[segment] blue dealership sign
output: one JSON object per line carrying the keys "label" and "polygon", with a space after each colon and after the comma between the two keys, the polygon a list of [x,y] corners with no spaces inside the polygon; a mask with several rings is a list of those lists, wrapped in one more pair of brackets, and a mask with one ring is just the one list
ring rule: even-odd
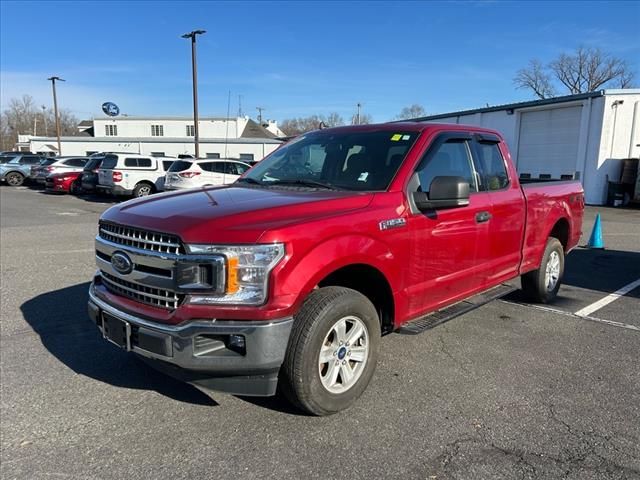
{"label": "blue dealership sign", "polygon": [[120,111],[119,107],[114,103],[112,102],[106,102],[102,104],[102,109],[105,114],[109,116],[114,117],[119,115]]}

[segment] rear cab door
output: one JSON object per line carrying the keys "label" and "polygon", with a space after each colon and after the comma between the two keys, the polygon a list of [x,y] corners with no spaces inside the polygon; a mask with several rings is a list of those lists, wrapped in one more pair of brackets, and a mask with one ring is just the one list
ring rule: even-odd
{"label": "rear cab door", "polygon": [[473,148],[476,167],[480,173],[480,189],[488,194],[491,204],[490,212],[491,216],[487,223],[489,228],[489,244],[487,278],[487,286],[492,286],[517,276],[519,271],[522,253],[522,244],[526,218],[525,211],[526,207],[525,200],[506,145],[503,140],[496,135],[487,133],[476,133],[473,137]]}

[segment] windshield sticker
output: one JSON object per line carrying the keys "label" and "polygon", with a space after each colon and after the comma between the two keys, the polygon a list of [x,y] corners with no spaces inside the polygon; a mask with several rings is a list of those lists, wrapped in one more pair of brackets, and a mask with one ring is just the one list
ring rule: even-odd
{"label": "windshield sticker", "polygon": [[410,135],[403,135],[402,140],[405,141],[410,139]]}
{"label": "windshield sticker", "polygon": [[362,172],[359,177],[357,181],[366,182],[369,174],[369,172]]}
{"label": "windshield sticker", "polygon": [[402,134],[395,134],[391,137],[391,141],[398,141],[402,138]]}

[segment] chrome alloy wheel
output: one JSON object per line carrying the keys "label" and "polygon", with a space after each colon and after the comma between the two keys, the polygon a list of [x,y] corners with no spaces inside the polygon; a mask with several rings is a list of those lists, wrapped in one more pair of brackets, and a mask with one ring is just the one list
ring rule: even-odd
{"label": "chrome alloy wheel", "polygon": [[327,391],[338,394],[346,391],[355,385],[365,369],[369,352],[369,338],[367,329],[362,320],[354,316],[346,316],[337,321],[330,329],[323,342],[320,352],[318,364],[320,377],[322,384]]}
{"label": "chrome alloy wheel", "polygon": [[560,257],[557,251],[552,251],[549,256],[545,272],[545,284],[547,291],[552,291],[556,286],[558,282],[560,274],[560,268],[561,266]]}
{"label": "chrome alloy wheel", "polygon": [[138,187],[137,195],[138,197],[147,196],[151,194],[152,192],[152,190],[150,186],[145,185]]}

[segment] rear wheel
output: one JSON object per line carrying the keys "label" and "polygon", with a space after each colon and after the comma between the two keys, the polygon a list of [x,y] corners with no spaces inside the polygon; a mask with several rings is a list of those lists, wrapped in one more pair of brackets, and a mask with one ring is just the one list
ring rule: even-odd
{"label": "rear wheel", "polygon": [[9,172],[11,173],[7,174],[5,178],[8,185],[13,186],[20,186],[24,183],[25,177],[21,174],[17,172]]}
{"label": "rear wheel", "polygon": [[140,183],[134,188],[133,193],[134,197],[139,198],[137,197],[142,197],[147,196],[153,193],[154,193],[154,189],[152,185],[147,183]]}
{"label": "rear wheel", "polygon": [[378,315],[372,303],[359,292],[344,287],[324,287],[311,293],[295,317],[284,362],[281,370],[280,387],[287,398],[298,407],[314,415],[329,415],[345,409],[352,405],[365,390],[375,370],[381,333]]}
{"label": "rear wheel", "polygon": [[521,280],[522,289],[528,300],[539,303],[547,303],[553,300],[556,296],[560,287],[564,271],[564,250],[562,245],[558,239],[551,237],[547,240],[546,246],[539,269],[522,275]]}
{"label": "rear wheel", "polygon": [[69,192],[74,195],[77,195],[81,193],[82,191],[82,189],[79,181],[75,181],[71,183]]}

